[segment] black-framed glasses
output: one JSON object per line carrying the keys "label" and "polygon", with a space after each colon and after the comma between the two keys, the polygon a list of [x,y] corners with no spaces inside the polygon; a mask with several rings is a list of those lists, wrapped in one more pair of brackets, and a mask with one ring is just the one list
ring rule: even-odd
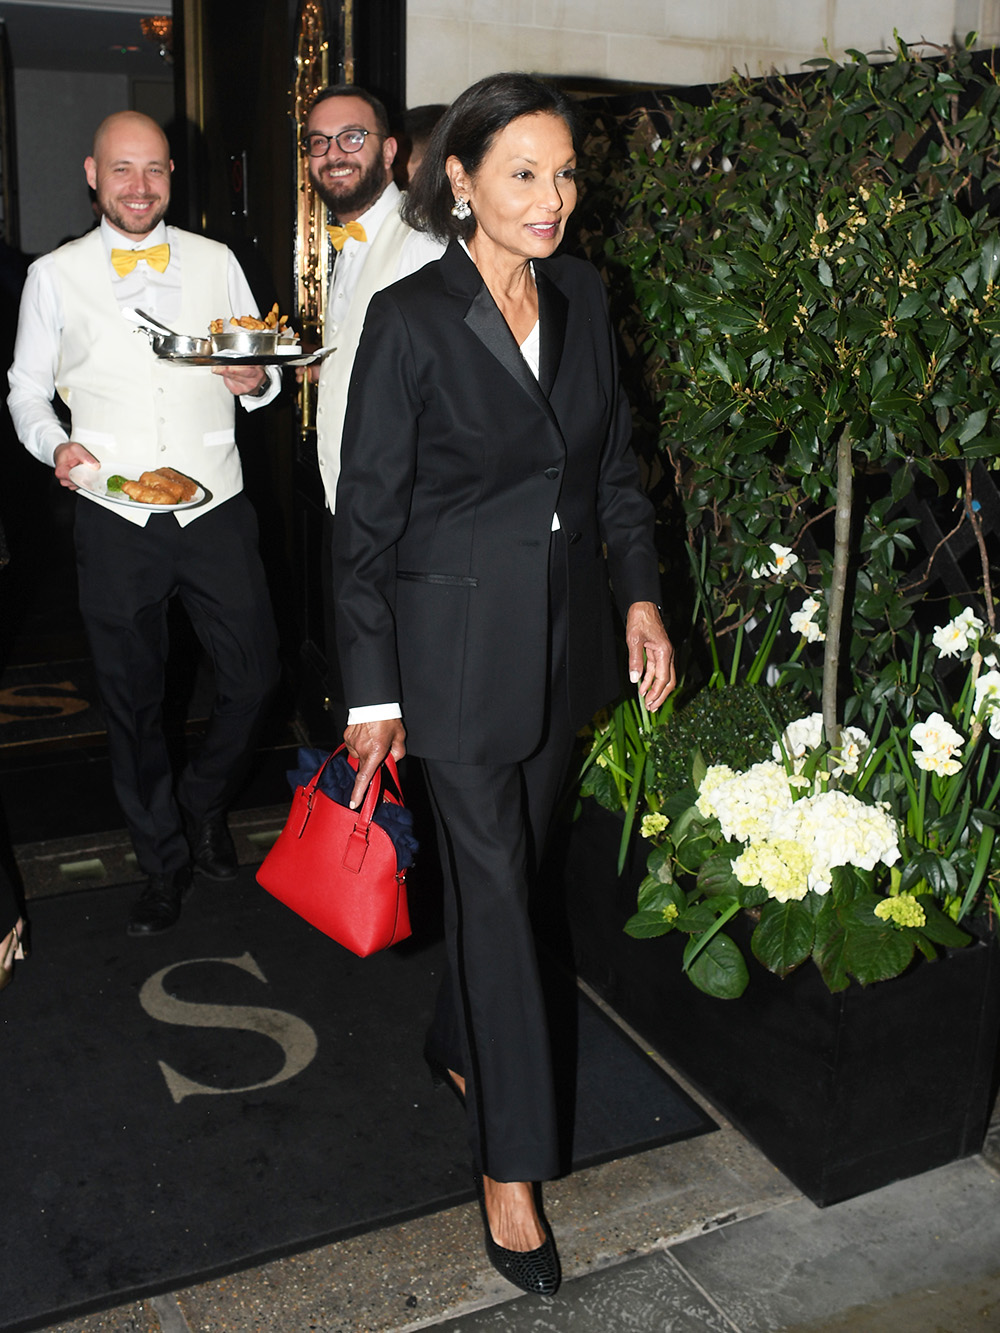
{"label": "black-framed glasses", "polygon": [[302,140],[303,146],[310,157],[324,156],[329,152],[330,144],[335,142],[341,151],[348,154],[359,152],[363,147],[368,136],[373,133],[378,137],[384,137],[375,132],[365,129],[347,129],[335,135],[327,135],[316,132],[307,133]]}

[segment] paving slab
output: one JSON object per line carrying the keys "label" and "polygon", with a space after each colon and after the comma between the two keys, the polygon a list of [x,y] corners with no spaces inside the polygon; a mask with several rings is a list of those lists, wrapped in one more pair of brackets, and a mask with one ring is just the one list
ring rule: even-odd
{"label": "paving slab", "polygon": [[568,1333],[735,1333],[732,1324],[668,1253],[659,1253],[580,1278],[564,1286],[554,1298],[525,1296],[506,1304],[435,1325],[440,1333]]}
{"label": "paving slab", "polygon": [[1000,1273],[1000,1175],[978,1156],[822,1210],[803,1198],[749,1220],[673,1246],[670,1254],[740,1330],[780,1330],[828,1320],[853,1307],[874,1306],[937,1287],[959,1290]]}
{"label": "paving slab", "polygon": [[924,1288],[894,1301],[850,1309],[832,1319],[787,1329],[784,1333],[995,1333],[1000,1327],[1000,1272],[973,1282],[942,1288]]}

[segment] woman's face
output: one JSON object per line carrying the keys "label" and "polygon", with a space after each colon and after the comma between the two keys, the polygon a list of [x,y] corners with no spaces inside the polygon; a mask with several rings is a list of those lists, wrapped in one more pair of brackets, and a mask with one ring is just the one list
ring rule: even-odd
{"label": "woman's face", "polygon": [[492,251],[497,258],[503,252],[521,259],[539,259],[552,255],[562,238],[565,224],[576,203],[577,189],[574,178],[576,159],[570,132],[563,118],[550,113],[537,113],[518,117],[498,133],[473,178],[468,177],[457,158],[448,158],[447,169],[455,194],[468,198],[478,227],[469,247],[478,260]]}

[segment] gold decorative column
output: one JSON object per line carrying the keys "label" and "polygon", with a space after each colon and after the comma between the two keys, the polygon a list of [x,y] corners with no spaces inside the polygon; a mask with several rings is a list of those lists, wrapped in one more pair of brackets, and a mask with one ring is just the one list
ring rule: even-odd
{"label": "gold decorative column", "polygon": [[[297,320],[303,335],[321,337],[325,303],[330,277],[329,243],[325,231],[326,206],[314,190],[309,178],[306,155],[299,149],[296,159],[296,187],[297,195],[296,228],[293,262]],[[295,74],[291,110],[297,145],[304,131],[308,109],[313,98],[329,81],[329,46],[322,0],[305,0],[301,8],[295,40]],[[300,399],[302,431],[309,429],[313,423],[314,396],[306,379],[303,383]]]}

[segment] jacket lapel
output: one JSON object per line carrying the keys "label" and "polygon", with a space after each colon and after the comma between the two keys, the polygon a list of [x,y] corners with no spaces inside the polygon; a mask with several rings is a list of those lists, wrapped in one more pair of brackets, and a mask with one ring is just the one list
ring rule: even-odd
{"label": "jacket lapel", "polygon": [[482,284],[465,316],[465,323],[497,360],[511,375],[544,413],[554,420],[548,400],[524,359],[509,327],[500,312],[486,286]]}
{"label": "jacket lapel", "polygon": [[[485,347],[554,425],[558,424],[547,397],[525,361],[509,327],[500,312],[474,264],[457,242],[452,242],[441,262],[448,284],[454,292],[472,298],[463,320]],[[542,342],[546,337],[544,322],[542,328]],[[565,328],[565,310],[561,325]],[[561,353],[562,336],[558,346]]]}
{"label": "jacket lapel", "polygon": [[538,296],[541,339],[539,377],[539,384],[546,397],[550,396],[560,364],[566,333],[568,310],[568,300],[545,273],[541,264],[536,264],[535,268]]}

